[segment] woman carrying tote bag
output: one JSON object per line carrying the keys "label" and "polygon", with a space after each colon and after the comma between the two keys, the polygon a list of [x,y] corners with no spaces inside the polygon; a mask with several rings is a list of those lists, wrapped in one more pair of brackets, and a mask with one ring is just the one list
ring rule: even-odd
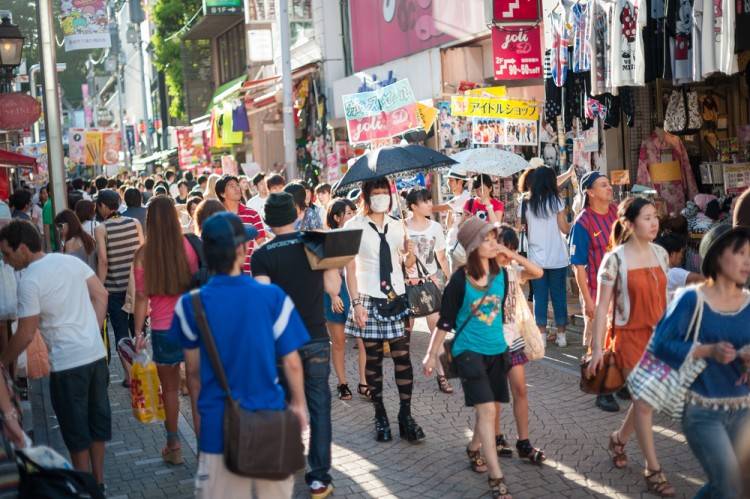
{"label": "woman carrying tote bag", "polygon": [[[744,228],[720,225],[708,232],[701,242],[699,251],[703,260],[701,270],[708,281],[694,289],[688,289],[678,293],[665,317],[658,325],[651,348],[656,357],[674,369],[678,369],[688,360],[705,359],[706,366],[689,388],[682,418],[683,432],[691,449],[706,473],[708,481],[694,497],[743,498],[741,487],[742,474],[736,446],[742,432],[750,423],[750,387],[748,383],[748,369],[750,365],[750,292],[742,287],[750,276],[750,233]],[[696,346],[686,333],[697,302],[702,294],[703,308]]]}

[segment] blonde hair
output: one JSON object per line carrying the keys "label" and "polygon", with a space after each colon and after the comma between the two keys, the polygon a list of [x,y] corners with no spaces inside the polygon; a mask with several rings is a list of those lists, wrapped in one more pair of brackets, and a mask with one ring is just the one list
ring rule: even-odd
{"label": "blonde hair", "polygon": [[216,185],[218,181],[222,178],[220,175],[214,173],[209,176],[207,182],[206,189],[204,193],[204,199],[218,199],[216,192]]}

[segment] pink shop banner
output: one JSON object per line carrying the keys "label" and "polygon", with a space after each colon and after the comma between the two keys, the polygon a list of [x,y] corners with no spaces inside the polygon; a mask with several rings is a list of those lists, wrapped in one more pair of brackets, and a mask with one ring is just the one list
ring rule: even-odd
{"label": "pink shop banner", "polygon": [[372,116],[348,120],[347,125],[349,136],[349,142],[352,144],[362,144],[371,142],[396,136],[420,127],[416,104],[410,104],[387,112],[382,111]]}
{"label": "pink shop banner", "polygon": [[541,43],[541,32],[540,25],[533,26],[495,27],[492,31],[493,63],[496,80],[516,80],[538,78],[543,76],[543,69]]}
{"label": "pink shop banner", "polygon": [[459,39],[470,37],[486,29],[483,6],[483,0],[354,0],[349,2],[354,70],[359,71],[375,66]]}

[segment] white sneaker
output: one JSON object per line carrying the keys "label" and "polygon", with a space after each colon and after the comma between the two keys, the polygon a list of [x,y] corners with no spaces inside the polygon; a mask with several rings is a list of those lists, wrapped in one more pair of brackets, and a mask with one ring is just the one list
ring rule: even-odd
{"label": "white sneaker", "polygon": [[562,333],[558,332],[556,342],[557,346],[563,348],[567,346],[566,335],[566,333]]}

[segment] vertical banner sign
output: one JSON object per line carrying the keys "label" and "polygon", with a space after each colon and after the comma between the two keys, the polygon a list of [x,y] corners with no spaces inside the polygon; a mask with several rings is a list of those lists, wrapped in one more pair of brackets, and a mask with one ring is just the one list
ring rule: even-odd
{"label": "vertical banner sign", "polygon": [[176,135],[178,154],[178,162],[180,169],[189,169],[193,168],[193,140],[191,127],[181,127],[176,129]]}
{"label": "vertical banner sign", "polygon": [[536,78],[543,78],[543,69],[541,43],[541,29],[539,24],[535,26],[500,27],[494,27],[492,31],[493,61],[495,80],[518,80]]}
{"label": "vertical banner sign", "polygon": [[349,137],[349,141],[353,144],[363,144],[396,136],[421,127],[415,97],[407,79],[403,79],[392,84],[372,91],[346,95],[342,96]]}
{"label": "vertical banner sign", "polygon": [[76,164],[85,163],[85,143],[84,134],[85,130],[81,128],[71,128],[68,133],[69,159]]}
{"label": "vertical banner sign", "polygon": [[539,7],[538,0],[493,0],[493,18],[494,22],[499,23],[514,21],[535,21],[539,19]]}
{"label": "vertical banner sign", "polygon": [[102,160],[104,165],[117,165],[119,161],[119,154],[121,150],[122,141],[121,140],[121,135],[119,130],[111,130],[102,131]]}
{"label": "vertical banner sign", "polygon": [[82,50],[102,48],[109,48],[111,44],[111,38],[109,30],[109,20],[107,16],[107,0],[62,0],[60,21],[64,38],[65,51]]}
{"label": "vertical banner sign", "polygon": [[85,144],[85,166],[95,166],[102,165],[102,132],[100,131],[87,130],[84,134]]}

